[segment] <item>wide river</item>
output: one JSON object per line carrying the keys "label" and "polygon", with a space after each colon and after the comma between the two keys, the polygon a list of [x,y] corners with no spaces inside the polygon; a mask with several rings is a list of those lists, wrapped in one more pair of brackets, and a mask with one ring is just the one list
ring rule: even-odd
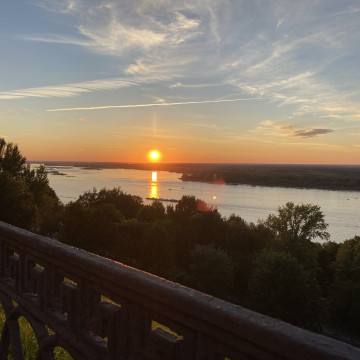
{"label": "wide river", "polygon": [[[232,214],[238,215],[248,222],[256,222],[260,219],[265,219],[271,213],[276,213],[277,208],[289,201],[296,203],[312,203],[320,206],[325,216],[325,221],[329,224],[328,231],[330,232],[332,241],[340,242],[360,234],[360,191],[335,191],[308,189],[299,189],[237,185],[223,185],[194,182],[184,182],[178,178],[182,174],[163,171],[154,174],[150,171],[122,169],[104,169],[98,170],[67,166],[47,166],[47,170],[61,173],[62,175],[49,173],[50,186],[54,189],[61,200],[65,203],[75,200],[87,190],[118,187],[128,194],[141,196],[145,203],[152,203],[145,198],[181,199],[182,195],[193,195],[203,200],[209,205],[216,206],[221,214],[226,217]],[[174,204],[165,201],[163,205]],[[36,163],[31,166],[36,167]]]}

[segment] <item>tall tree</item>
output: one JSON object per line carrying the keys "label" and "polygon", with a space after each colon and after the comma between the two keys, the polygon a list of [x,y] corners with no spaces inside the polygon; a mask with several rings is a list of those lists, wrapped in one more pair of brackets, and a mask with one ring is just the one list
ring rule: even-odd
{"label": "tall tree", "polygon": [[294,242],[304,242],[309,241],[315,238],[318,238],[327,240],[330,236],[326,230],[328,225],[324,220],[324,216],[319,206],[312,204],[302,204],[296,205],[292,202],[287,202],[284,206],[278,207],[278,215],[269,215],[265,223],[275,234],[278,238]]}
{"label": "tall tree", "polygon": [[49,181],[45,169],[42,165],[37,169],[32,169],[26,163],[26,159],[20,152],[18,146],[7,142],[2,137],[0,140],[0,220],[46,235],[54,235],[58,230],[59,223],[58,219],[58,215],[61,210],[61,204],[53,189],[50,188]]}
{"label": "tall tree", "polygon": [[355,236],[354,238],[347,240],[340,244],[339,249],[336,255],[335,268],[335,281],[331,290],[331,294],[330,298],[331,302],[331,308],[337,322],[342,326],[354,329],[359,335],[360,311],[360,236]]}
{"label": "tall tree", "polygon": [[0,173],[5,171],[9,173],[14,177],[18,176],[23,170],[26,160],[26,159],[20,152],[17,145],[15,145],[12,143],[7,143],[4,138],[0,138]]}

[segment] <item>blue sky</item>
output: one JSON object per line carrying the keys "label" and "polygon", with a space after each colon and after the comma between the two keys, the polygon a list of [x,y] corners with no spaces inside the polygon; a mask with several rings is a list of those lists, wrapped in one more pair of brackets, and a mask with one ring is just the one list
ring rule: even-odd
{"label": "blue sky", "polygon": [[29,160],[145,161],[147,151],[157,148],[163,155],[163,161],[173,162],[328,163],[360,164],[360,1],[308,0],[297,1],[277,0],[108,1],[76,0],[19,0],[1,2],[0,10],[0,136],[18,144]]}

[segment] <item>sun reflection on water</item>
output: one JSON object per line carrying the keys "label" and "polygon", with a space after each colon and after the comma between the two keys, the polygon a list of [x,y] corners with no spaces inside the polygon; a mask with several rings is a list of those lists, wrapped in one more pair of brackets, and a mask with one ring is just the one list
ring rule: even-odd
{"label": "sun reflection on water", "polygon": [[157,171],[153,171],[152,174],[149,193],[149,198],[159,198],[158,185],[157,180]]}

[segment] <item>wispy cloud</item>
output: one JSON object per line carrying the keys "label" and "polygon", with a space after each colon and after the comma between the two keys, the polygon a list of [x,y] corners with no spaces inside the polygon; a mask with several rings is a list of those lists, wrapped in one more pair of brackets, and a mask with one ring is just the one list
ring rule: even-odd
{"label": "wispy cloud", "polygon": [[[158,85],[160,77],[172,83],[169,89],[200,88],[228,85],[241,92],[241,96],[261,97],[273,102],[275,106],[289,106],[289,112],[298,117],[309,113],[316,117],[327,117],[341,121],[357,121],[360,108],[357,98],[357,83],[349,73],[358,67],[357,62],[360,36],[359,19],[359,7],[356,1],[341,2],[329,4],[328,0],[279,1],[271,0],[259,0],[250,2],[235,0],[153,0],[125,1],[105,0],[94,1],[82,0],[37,0],[38,5],[53,12],[64,14],[73,20],[74,31],[72,35],[52,34],[35,34],[23,36],[22,40],[71,44],[99,54],[115,56],[121,66],[119,72],[130,81],[139,84],[152,81],[154,88]],[[0,99],[12,99],[33,96],[72,96],[86,92],[102,90],[103,88],[75,86],[69,85],[20,90],[0,93]],[[224,87],[222,97],[228,96]]]}
{"label": "wispy cloud", "polygon": [[129,48],[143,48],[145,51],[161,44],[165,41],[165,34],[146,29],[141,29],[131,26],[127,26],[114,19],[112,19],[109,24],[106,24],[105,28],[90,28],[84,25],[79,26],[79,33],[89,39],[88,43],[83,44],[91,49],[103,52],[115,54]]}
{"label": "wispy cloud", "polygon": [[208,129],[215,130],[219,130],[219,128],[216,124],[200,123],[189,123],[185,124],[191,127],[194,127]]}
{"label": "wispy cloud", "polygon": [[293,136],[303,138],[309,138],[314,137],[325,134],[333,132],[335,130],[329,129],[311,129],[309,130],[294,130],[293,132]]}
{"label": "wispy cloud", "polygon": [[[264,28],[258,27],[250,41],[245,42],[240,51],[234,53],[225,66],[230,72],[228,82],[249,94],[262,96],[281,105],[291,105],[303,114],[327,115],[326,107],[335,102],[341,104],[341,110],[329,114],[347,120],[353,118],[360,108],[357,101],[352,100],[356,92],[353,79],[337,65],[344,61],[351,67],[356,67],[355,63],[348,60],[350,55],[355,53],[359,44],[360,28],[355,25],[358,21],[357,8],[349,8],[339,11],[327,8],[326,1],[321,1],[314,2],[309,1],[295,2],[258,1],[265,10],[259,14],[268,14],[263,18]],[[347,6],[338,6],[343,9]]]}
{"label": "wispy cloud", "polygon": [[303,138],[303,139],[308,138],[319,137],[317,136],[323,135],[334,132],[334,129],[322,128],[301,129],[297,129],[297,126],[286,124],[278,123],[270,120],[266,120],[259,125],[256,129],[251,132],[254,133],[266,135],[286,137]]}
{"label": "wispy cloud", "polygon": [[86,39],[82,39],[74,37],[65,36],[56,34],[48,34],[46,35],[24,35],[19,37],[21,40],[39,42],[47,43],[60,44],[67,44],[86,47],[90,47],[94,45]]}
{"label": "wispy cloud", "polygon": [[69,0],[59,3],[54,0],[38,0],[40,6],[54,12],[66,14],[74,20],[73,24],[78,33],[73,36],[69,36],[49,34],[32,34],[21,37],[25,40],[31,41],[50,42],[77,45],[85,48],[93,52],[120,57],[123,61],[127,73],[145,76],[149,74],[162,73],[173,74],[175,69],[183,75],[192,73],[193,65],[204,64],[204,59],[211,60],[210,56],[218,46],[221,36],[221,22],[218,17],[219,11],[224,8],[228,0],[207,0],[205,7],[202,0],[170,1],[166,0],[146,1],[142,0],[135,2],[126,0],[120,3],[113,0],[101,0],[96,2],[84,0]]}
{"label": "wispy cloud", "polygon": [[[77,30],[82,39],[72,38],[65,38],[54,36],[27,36],[27,40],[47,42],[60,42],[84,46],[95,52],[123,56],[125,50],[138,50],[147,51],[161,47],[167,48],[177,46],[195,36],[200,23],[199,19],[186,16],[181,10],[187,7],[181,6],[169,3],[165,4],[161,1],[155,1],[150,4],[141,1],[136,4],[126,4],[113,1],[101,1],[94,3],[84,0],[68,0],[61,4],[53,0],[43,0],[38,5],[52,11],[68,14],[78,20]],[[158,16],[160,11],[163,16]]]}
{"label": "wispy cloud", "polygon": [[68,14],[73,12],[78,9],[79,5],[79,1],[77,0],[65,0],[61,1],[55,0],[35,0],[34,3],[38,6],[47,10],[59,13]]}
{"label": "wispy cloud", "polygon": [[261,98],[239,98],[237,99],[226,99],[204,100],[198,101],[176,102],[169,103],[163,102],[152,103],[146,104],[139,104],[117,105],[100,106],[92,107],[87,107],[69,108],[55,109],[51,109],[45,110],[49,112],[67,111],[90,110],[96,110],[111,109],[118,108],[116,109],[127,108],[134,108],[153,107],[172,106],[183,105],[200,104],[219,103],[234,102],[243,101],[258,100]]}
{"label": "wispy cloud", "polygon": [[210,87],[223,86],[227,84],[219,83],[211,83],[193,84],[184,84],[180,82],[175,83],[168,86],[172,89],[177,88],[203,88]]}
{"label": "wispy cloud", "polygon": [[79,95],[83,93],[87,93],[96,91],[111,90],[132,86],[136,86],[137,84],[135,79],[129,80],[122,78],[113,78],[111,79],[103,79],[92,81],[83,82],[71,84],[67,84],[51,86],[47,86],[32,88],[16,90],[4,92],[0,92],[0,100],[16,99],[32,97],[48,98],[55,97],[70,97]]}

